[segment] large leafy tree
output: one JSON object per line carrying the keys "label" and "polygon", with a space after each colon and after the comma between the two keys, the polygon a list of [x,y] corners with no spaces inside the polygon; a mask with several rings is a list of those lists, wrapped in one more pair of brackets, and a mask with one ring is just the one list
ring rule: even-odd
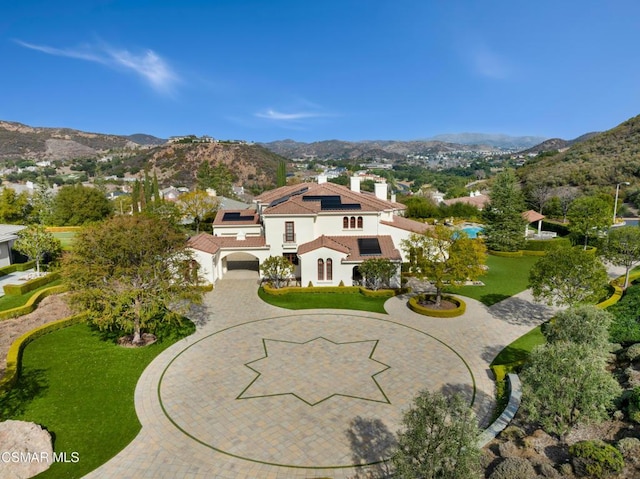
{"label": "large leafy tree", "polygon": [[539,422],[547,432],[563,435],[575,424],[596,422],[606,419],[615,399],[621,392],[619,384],[606,369],[606,357],[601,351],[589,344],[566,341],[557,341],[534,349],[521,375],[523,386],[523,398],[522,405],[531,420]]}
{"label": "large leafy tree", "polygon": [[611,230],[608,234],[606,240],[603,245],[603,254],[605,258],[616,266],[620,266],[625,268],[625,276],[624,289],[627,289],[629,282],[629,275],[632,268],[640,263],[640,229],[636,226],[623,226]]}
{"label": "large leafy tree", "polygon": [[274,288],[280,288],[283,282],[289,279],[294,274],[295,267],[288,259],[283,256],[270,256],[264,260],[260,266],[260,268],[265,278],[269,280]]}
{"label": "large leafy tree", "polygon": [[178,204],[180,209],[184,216],[192,219],[196,227],[196,232],[199,233],[200,225],[203,220],[214,215],[218,208],[218,200],[204,191],[196,190],[191,192],[185,193],[178,197]]}
{"label": "large leafy tree", "polygon": [[398,444],[397,451],[391,459],[397,471],[394,477],[410,479],[420,478],[427,479],[445,478],[456,479],[480,478],[480,451],[477,444],[478,434],[475,415],[461,394],[456,394],[450,397],[424,390],[414,399],[413,406],[404,413],[402,422],[404,429],[398,433]]}
{"label": "large leafy tree", "polygon": [[232,188],[233,182],[236,179],[233,173],[225,163],[220,162],[212,166],[209,162],[205,160],[200,165],[196,173],[197,187],[202,190],[209,188],[215,189],[217,195],[226,196],[232,196],[233,194]]}
{"label": "large leafy tree", "polygon": [[487,246],[490,250],[501,251],[517,251],[523,246],[526,221],[521,215],[525,210],[524,198],[513,170],[509,169],[496,176],[490,194],[490,201],[482,212],[485,225],[483,232]]}
{"label": "large leafy tree", "polygon": [[18,194],[13,188],[3,188],[0,194],[0,222],[5,223],[20,223],[25,221],[29,213],[30,209],[29,198],[26,192]]}
{"label": "large leafy tree", "polygon": [[594,303],[604,295],[608,277],[604,266],[597,256],[579,248],[569,247],[561,247],[550,250],[533,265],[529,274],[529,283],[535,299],[545,301],[548,305],[569,306],[580,303]]}
{"label": "large leafy tree", "polygon": [[458,286],[469,280],[474,280],[485,273],[484,264],[486,260],[486,250],[483,242],[477,239],[470,239],[464,232],[451,229],[440,225],[434,227],[427,230],[422,234],[411,234],[409,238],[401,242],[402,247],[409,257],[409,271],[418,278],[431,281],[436,290],[436,307],[440,305],[443,290],[447,285]]}
{"label": "large leafy tree", "polygon": [[74,185],[72,186],[65,186],[60,189],[53,201],[51,219],[52,223],[57,226],[78,226],[93,222],[100,221],[111,215],[113,211],[113,206],[101,190],[81,185]]}
{"label": "large leafy tree", "polygon": [[159,324],[178,320],[183,308],[201,299],[201,291],[197,286],[197,277],[193,262],[186,248],[185,237],[174,228],[170,223],[143,215],[118,216],[84,229],[76,237],[73,250],[64,260],[65,278],[72,292],[72,302],[82,310],[88,311],[90,320],[103,330],[117,330],[133,335],[133,343],[140,343],[142,330],[155,330]]}
{"label": "large leafy tree", "polygon": [[398,269],[398,265],[386,258],[370,258],[361,263],[358,268],[364,279],[367,287],[374,290],[378,290],[379,288],[384,286],[389,287],[392,279],[397,273]]}
{"label": "large leafy tree", "polygon": [[574,343],[590,345],[595,349],[604,352],[609,344],[609,328],[614,317],[609,313],[592,305],[581,305],[558,312],[550,323],[543,329],[543,333],[549,343],[553,343],[561,341],[569,341]]}
{"label": "large leafy tree", "polygon": [[597,235],[609,227],[612,221],[611,216],[612,212],[612,208],[604,199],[594,196],[583,197],[578,198],[572,202],[567,214],[570,223],[569,226],[570,231],[584,236],[584,249],[587,248],[589,238]]}
{"label": "large leafy tree", "polygon": [[23,230],[18,233],[18,239],[14,244],[13,248],[17,251],[25,255],[31,260],[36,261],[36,272],[40,274],[40,266],[45,258],[50,261],[54,261],[60,257],[62,253],[62,246],[59,240],[46,230],[44,226],[38,224],[34,224]]}

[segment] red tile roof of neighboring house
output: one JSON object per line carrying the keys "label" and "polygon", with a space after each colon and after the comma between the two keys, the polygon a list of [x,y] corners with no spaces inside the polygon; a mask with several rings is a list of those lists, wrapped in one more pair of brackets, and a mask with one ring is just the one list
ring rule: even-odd
{"label": "red tile roof of neighboring house", "polygon": [[475,196],[470,196],[448,199],[444,200],[445,205],[451,205],[457,203],[463,203],[471,205],[476,207],[479,209],[483,209],[490,200],[490,197],[487,195],[482,194]]}
{"label": "red tile roof of neighboring house", "polygon": [[[385,258],[399,261],[402,259],[400,253],[395,247],[392,237],[387,235],[375,236],[323,236],[317,239],[299,246],[298,250],[298,254],[304,254],[322,247],[326,247],[340,252],[347,253],[347,257],[341,261],[345,262],[357,262],[372,258]],[[381,255],[361,255],[358,243],[358,238],[377,238],[380,246]]]}
{"label": "red tile roof of neighboring house", "polygon": [[201,233],[187,240],[187,246],[197,250],[212,254],[215,254],[219,249],[228,248],[260,248],[267,247],[264,236],[248,236],[244,239],[238,239],[235,237],[230,237],[214,236],[208,233]]}
{"label": "red tile roof of neighboring house", "polygon": [[[323,184],[313,183],[306,183],[281,187],[264,193],[255,199],[261,203],[268,205],[275,201],[291,196],[280,203],[273,206],[268,206],[263,210],[263,214],[302,214],[333,213],[345,211],[361,211],[366,212],[392,210],[405,210],[405,205],[378,198],[373,193],[365,192],[355,192],[347,187],[328,182]],[[360,204],[360,209],[328,210],[321,210],[320,201],[306,201],[302,199],[305,195],[324,196],[339,196],[343,204]]]}
{"label": "red tile roof of neighboring house", "polygon": [[416,233],[422,233],[431,228],[428,224],[406,218],[398,215],[393,215],[393,221],[380,221],[380,223],[386,225],[409,231]]}

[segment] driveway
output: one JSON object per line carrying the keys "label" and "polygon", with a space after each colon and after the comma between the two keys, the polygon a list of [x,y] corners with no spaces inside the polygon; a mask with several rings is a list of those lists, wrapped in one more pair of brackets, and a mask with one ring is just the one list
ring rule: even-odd
{"label": "driveway", "polygon": [[476,412],[481,426],[486,426],[494,406],[494,387],[488,365],[502,348],[553,314],[549,308],[533,304],[527,291],[488,308],[475,300],[467,299],[467,312],[459,318],[443,319],[425,317],[408,310],[405,297],[390,298],[385,305],[388,314],[338,310],[314,310],[292,311],[270,306],[257,297],[257,273],[231,270],[192,316],[198,327],[197,332],[163,352],[143,373],[136,390],[136,409],[143,427],[136,439],[113,459],[86,477],[94,478],[187,477],[200,478],[339,478],[360,477],[385,467],[379,462],[388,457],[403,414],[419,389],[463,391]]}

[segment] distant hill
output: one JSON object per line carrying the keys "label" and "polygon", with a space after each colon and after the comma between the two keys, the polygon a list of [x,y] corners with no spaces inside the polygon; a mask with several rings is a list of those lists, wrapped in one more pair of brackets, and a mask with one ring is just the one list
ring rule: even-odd
{"label": "distant hill", "polygon": [[520,152],[522,154],[536,154],[542,152],[562,151],[576,144],[587,140],[601,133],[599,132],[590,132],[572,140],[565,140],[558,138],[554,138],[546,140],[536,146]]}
{"label": "distant hill", "polygon": [[[0,166],[14,163],[20,160],[49,160],[55,163],[57,176],[76,171],[95,171],[98,159],[107,159],[100,163],[100,174],[107,176],[135,176],[146,168],[155,169],[162,186],[171,184],[192,187],[195,183],[195,173],[203,160],[213,164],[225,163],[235,176],[235,182],[255,191],[275,186],[277,165],[284,158],[258,145],[251,145],[239,142],[168,144],[165,140],[144,134],[124,136],[85,132],[66,128],[49,128],[33,127],[19,123],[0,120]],[[92,164],[93,168],[86,166]]]}
{"label": "distant hill", "polygon": [[284,140],[261,144],[266,148],[280,155],[291,159],[300,158],[337,159],[357,159],[384,158],[392,161],[405,158],[408,154],[423,155],[456,151],[476,151],[480,150],[499,151],[498,148],[487,145],[467,145],[448,143],[441,141],[400,141],[386,140],[351,142],[338,140],[331,140],[307,143],[290,140]]}
{"label": "distant hill", "polygon": [[586,140],[580,141],[583,137],[576,139],[571,147],[565,151],[554,155],[548,155],[528,161],[518,172],[525,182],[532,181],[543,181],[552,185],[571,185],[584,187],[603,186],[609,187],[623,181],[640,182],[640,115],[630,119],[610,130],[597,134],[588,134]]}
{"label": "distant hill", "polygon": [[428,139],[430,140],[467,145],[488,145],[496,148],[520,150],[532,147],[546,140],[546,138],[537,136],[513,136],[502,134],[466,133],[458,133],[456,134],[440,134]]}

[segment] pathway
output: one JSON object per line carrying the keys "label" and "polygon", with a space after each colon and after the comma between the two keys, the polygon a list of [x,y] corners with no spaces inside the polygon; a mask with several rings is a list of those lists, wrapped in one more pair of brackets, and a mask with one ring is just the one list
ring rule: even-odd
{"label": "pathway", "polygon": [[257,297],[255,273],[233,271],[206,297],[204,306],[192,315],[198,326],[197,332],[163,352],[143,373],[136,390],[136,409],[143,427],[136,439],[113,459],[86,477],[95,478],[188,477],[199,478],[336,478],[363,477],[366,470],[352,465],[376,462],[388,456],[392,435],[399,427],[402,414],[420,388],[463,391],[470,400],[475,391],[474,407],[482,425],[486,425],[494,405],[494,387],[488,365],[500,350],[552,314],[551,309],[533,304],[527,291],[488,308],[469,298],[464,316],[445,320],[421,316],[407,309],[405,297],[390,298],[385,305],[389,315],[341,310],[286,310],[265,304]]}

